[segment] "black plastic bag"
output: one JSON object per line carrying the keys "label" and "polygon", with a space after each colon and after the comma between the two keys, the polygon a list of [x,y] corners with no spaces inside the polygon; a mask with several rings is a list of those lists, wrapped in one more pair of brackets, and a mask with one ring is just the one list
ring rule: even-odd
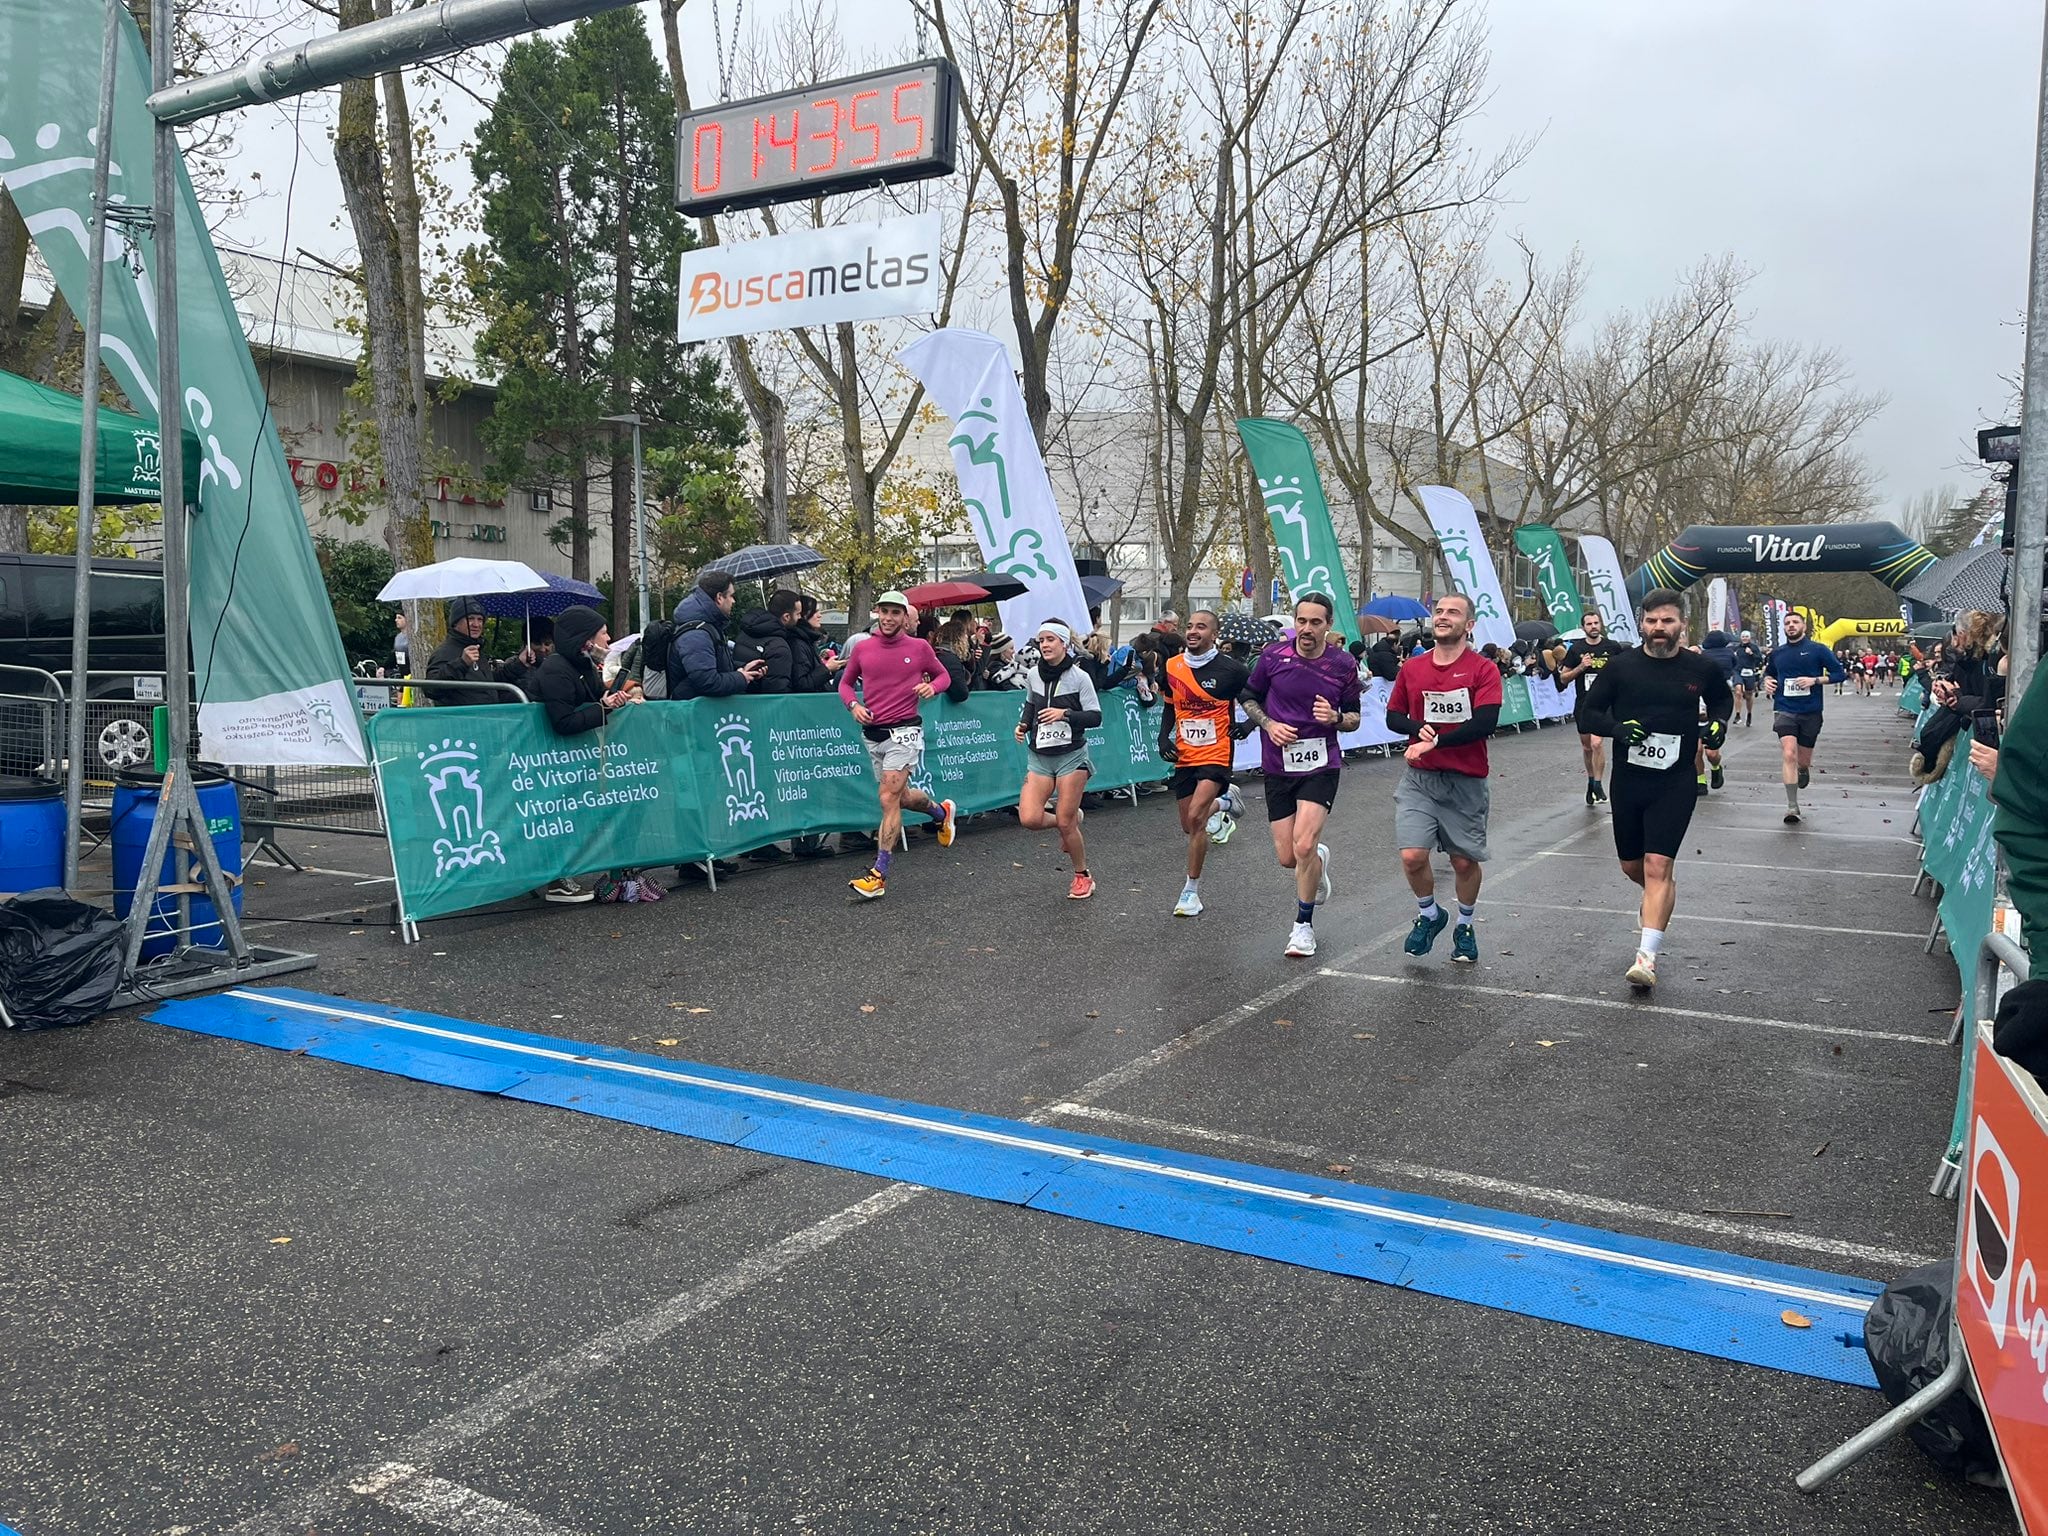
{"label": "black plastic bag", "polygon": [[71,900],[59,890],[25,893],[0,904],[0,1008],[15,1029],[36,1030],[84,1024],[108,1009],[121,979],[123,923],[103,909]]}
{"label": "black plastic bag", "polygon": [[[1937,1378],[1948,1364],[1954,1279],[1951,1263],[1939,1262],[1916,1268],[1887,1285],[1866,1316],[1863,1340],[1883,1394],[1895,1406]],[[2003,1483],[1990,1433],[1979,1405],[1966,1388],[1955,1393],[1907,1429],[1909,1437],[1937,1466],[1954,1477],[1993,1487]]]}

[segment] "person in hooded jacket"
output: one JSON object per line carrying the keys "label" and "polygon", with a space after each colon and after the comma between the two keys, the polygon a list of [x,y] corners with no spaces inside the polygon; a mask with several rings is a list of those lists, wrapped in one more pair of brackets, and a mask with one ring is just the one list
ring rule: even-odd
{"label": "person in hooded jacket", "polygon": [[[447,637],[429,656],[425,675],[430,682],[488,683],[494,680],[492,667],[481,658],[481,636],[486,618],[481,604],[475,597],[457,597],[446,603]],[[429,703],[438,706],[476,705],[492,701],[489,694],[466,688],[425,689]]]}
{"label": "person in hooded jacket", "polygon": [[[795,693],[817,693],[831,690],[834,685],[834,669],[821,655],[822,633],[810,622],[817,609],[816,601],[797,593],[789,593],[797,599],[797,618],[784,633],[791,655],[791,691]],[[774,598],[778,600],[785,594],[778,592]]]}
{"label": "person in hooded jacket", "polygon": [[553,620],[543,615],[531,619],[528,628],[528,643],[519,653],[496,664],[495,680],[518,687],[525,691],[534,673],[553,647]]}
{"label": "person in hooded jacket", "polygon": [[[611,642],[603,617],[594,609],[580,605],[565,610],[554,622],[555,647],[530,674],[528,692],[543,707],[550,726],[560,736],[576,736],[602,727],[611,711],[639,700],[627,690],[606,694],[592,652],[600,657]],[[567,904],[588,902],[596,898],[594,888],[566,876],[550,883],[541,893],[546,901]]]}
{"label": "person in hooded jacket", "polygon": [[800,620],[802,601],[799,593],[782,589],[771,596],[767,606],[750,610],[739,618],[734,649],[735,659],[743,662],[761,661],[766,669],[749,683],[747,691],[753,694],[781,694],[793,692],[795,663],[790,631]]}
{"label": "person in hooded jacket", "polygon": [[667,667],[668,697],[674,701],[700,697],[723,697],[745,692],[754,680],[767,674],[767,664],[759,658],[735,669],[725,628],[735,602],[733,577],[723,572],[701,573],[692,591],[677,605],[673,616],[677,633],[671,646]]}

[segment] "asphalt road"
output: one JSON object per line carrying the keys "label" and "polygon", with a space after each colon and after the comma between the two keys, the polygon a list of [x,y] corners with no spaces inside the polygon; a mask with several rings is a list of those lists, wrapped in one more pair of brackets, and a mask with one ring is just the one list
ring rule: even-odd
{"label": "asphalt road", "polygon": [[[1883,1409],[1878,1395],[1480,1307],[172,1030],[123,1014],[86,1029],[0,1040],[0,1317],[0,1520],[31,1536],[483,1532],[524,1536],[808,1532],[1984,1532],[2013,1529],[2002,1494],[1954,1486],[1901,1442],[1809,1500],[1792,1474]],[[1952,1247],[1954,1206],[1925,1192],[1950,1116],[1957,1059],[1940,1041],[1958,988],[1952,962],[1921,953],[1903,723],[1890,700],[1832,699],[1806,824],[1785,829],[1768,726],[1735,729],[1728,785],[1696,817],[1655,1008],[1629,1000],[1634,909],[1564,728],[1499,740],[1478,968],[1400,955],[1411,906],[1391,846],[1391,763],[1348,767],[1334,823],[1336,889],[1314,963],[1283,960],[1292,886],[1273,865],[1258,794],[1237,840],[1212,856],[1201,919],[1172,920],[1181,853],[1167,796],[1099,808],[1086,822],[1098,896],[1068,903],[1057,841],[987,816],[947,851],[917,837],[880,904],[846,900],[855,861],[763,868],[652,907],[509,908],[433,923],[406,949],[377,909],[379,844],[300,835],[288,845],[325,873],[258,872],[249,892],[255,937],[321,955],[300,985],[354,998],[1290,1168],[1880,1279]]]}

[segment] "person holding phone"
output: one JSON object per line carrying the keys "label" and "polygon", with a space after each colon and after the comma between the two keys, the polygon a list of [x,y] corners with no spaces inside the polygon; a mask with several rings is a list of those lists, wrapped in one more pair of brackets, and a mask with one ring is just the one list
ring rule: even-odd
{"label": "person holding phone", "polygon": [[1827,682],[1841,683],[1847,673],[1833,650],[1808,637],[1805,616],[1793,610],[1784,618],[1786,641],[1771,652],[1765,666],[1764,692],[1774,700],[1774,730],[1780,741],[1782,778],[1787,805],[1783,823],[1796,826],[1802,820],[1798,792],[1809,785],[1814,751],[1823,721],[1824,687]]}
{"label": "person holding phone", "polygon": [[[549,726],[560,736],[576,736],[600,729],[615,710],[640,702],[638,694],[628,688],[605,692],[595,658],[602,657],[611,641],[603,616],[589,606],[571,606],[554,620],[554,648],[539,663],[527,679],[532,699],[543,707]],[[564,904],[586,903],[595,899],[595,891],[575,878],[564,877],[551,882],[540,893],[545,901]]]}

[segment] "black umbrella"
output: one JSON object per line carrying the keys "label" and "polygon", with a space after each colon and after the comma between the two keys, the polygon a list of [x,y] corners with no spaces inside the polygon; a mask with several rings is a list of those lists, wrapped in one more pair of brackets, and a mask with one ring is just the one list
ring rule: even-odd
{"label": "black umbrella", "polygon": [[967,574],[959,579],[984,590],[989,600],[1000,601],[1023,595],[1028,585],[1014,575],[985,569]]}
{"label": "black umbrella", "polygon": [[1219,631],[1220,638],[1225,643],[1246,645],[1255,653],[1276,639],[1276,633],[1271,626],[1247,613],[1233,612],[1221,616]]}
{"label": "black umbrella", "polygon": [[2006,550],[1988,543],[1940,559],[1900,589],[1902,597],[1953,612],[1979,610],[1997,613],[2005,611],[2005,581],[2009,559]]}
{"label": "black umbrella", "polygon": [[1526,620],[1515,623],[1514,632],[1518,639],[1541,643],[1554,637],[1558,634],[1557,625],[1547,620]]}
{"label": "black umbrella", "polygon": [[704,571],[729,573],[737,580],[763,580],[811,569],[823,563],[825,556],[806,546],[792,543],[777,545],[753,545],[720,557],[706,564]]}
{"label": "black umbrella", "polygon": [[1085,598],[1091,607],[1098,607],[1106,603],[1124,588],[1123,580],[1100,575],[1086,575],[1078,579]]}

